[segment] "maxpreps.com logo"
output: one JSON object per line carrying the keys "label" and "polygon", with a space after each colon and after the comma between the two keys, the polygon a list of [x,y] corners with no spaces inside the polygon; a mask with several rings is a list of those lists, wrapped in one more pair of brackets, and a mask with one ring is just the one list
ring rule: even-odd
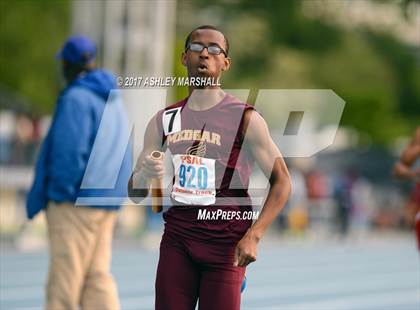
{"label": "maxpreps.com logo", "polygon": [[220,209],[217,209],[213,211],[210,211],[206,209],[199,209],[197,215],[197,220],[234,220],[232,219],[239,220],[254,220],[258,219],[260,211],[228,211]]}
{"label": "maxpreps.com logo", "polygon": [[[263,89],[258,91],[255,101],[255,106],[260,114],[266,116],[267,125],[274,142],[281,150],[284,158],[304,158],[310,157],[327,148],[333,143],[345,105],[344,101],[331,90],[309,89]],[[119,153],[112,159],[118,162],[123,162],[127,147],[131,143],[135,159],[143,147],[144,141],[144,133],[151,119],[166,106],[167,89],[133,89],[113,90],[107,100],[122,100],[125,107],[129,123],[125,138],[120,140],[117,148]],[[117,183],[120,167],[116,165],[104,175],[102,166],[97,164],[98,160],[102,155],[101,143],[108,144],[108,130],[114,126],[113,117],[115,105],[107,103],[104,110],[101,121],[81,184],[81,189],[114,189]],[[213,132],[197,130],[180,130],[181,107],[168,112],[164,128],[168,143],[175,143],[181,141],[193,141],[186,147],[185,154],[204,157],[206,153],[206,146],[215,145],[221,146],[221,135]],[[124,197],[98,195],[97,197],[77,197],[76,205],[108,205],[127,204],[131,203]],[[250,89],[224,90],[243,102],[249,102]],[[223,147],[225,151],[230,151],[234,141],[223,139]],[[268,179],[267,184],[253,183],[248,189],[262,189],[268,187]],[[233,131],[240,126],[240,117],[236,120],[232,120],[230,127]],[[240,178],[239,172],[235,170],[232,179]],[[164,186],[169,185],[173,180],[169,177]],[[247,198],[243,205],[250,205]],[[139,105],[139,102],[147,102],[147,105]],[[100,178],[96,177],[99,173],[105,176]],[[242,148],[239,155],[247,151]],[[230,184],[228,188],[234,188],[235,184]],[[246,131],[244,140],[250,131]]]}

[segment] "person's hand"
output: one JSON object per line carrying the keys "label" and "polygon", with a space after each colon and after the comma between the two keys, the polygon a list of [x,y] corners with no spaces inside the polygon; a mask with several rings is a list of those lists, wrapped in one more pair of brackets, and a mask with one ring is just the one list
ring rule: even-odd
{"label": "person's hand", "polygon": [[155,179],[162,179],[164,176],[165,171],[164,170],[164,166],[163,159],[153,159],[150,155],[146,155],[146,156],[142,163],[141,164],[141,168],[140,170],[143,177],[148,180]]}
{"label": "person's hand", "polygon": [[235,259],[234,264],[235,266],[244,267],[253,262],[256,261],[257,255],[257,250],[258,240],[249,230],[238,243],[235,249]]}

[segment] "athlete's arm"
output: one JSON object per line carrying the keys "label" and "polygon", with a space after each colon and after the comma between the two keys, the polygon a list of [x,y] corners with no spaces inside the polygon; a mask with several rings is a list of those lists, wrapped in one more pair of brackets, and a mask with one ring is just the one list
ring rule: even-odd
{"label": "athlete's arm", "polygon": [[164,166],[162,161],[152,159],[150,155],[153,151],[162,151],[161,136],[158,129],[155,116],[149,123],[146,129],[144,137],[144,147],[140,154],[133,172],[128,183],[128,195],[133,202],[138,203],[142,201],[149,194],[149,184],[151,179],[156,178],[163,178],[164,174]]}
{"label": "athlete's arm", "polygon": [[270,187],[268,195],[258,219],[239,242],[236,249],[236,264],[240,266],[244,266],[256,260],[256,254],[257,244],[264,234],[267,229],[277,216],[284,206],[288,198],[291,191],[291,186],[290,177],[285,163],[280,152],[271,137],[266,122],[257,112],[251,110],[246,112],[244,126],[246,128],[245,142],[249,145],[253,155],[262,170],[269,179],[270,183]]}
{"label": "athlete's arm", "polygon": [[415,170],[412,169],[412,166],[415,161],[420,155],[420,127],[418,127],[415,132],[414,136],[410,142],[403,151],[403,152],[398,162],[394,166],[393,172],[395,176],[400,178],[407,179],[416,179],[420,177],[420,173],[419,169]]}

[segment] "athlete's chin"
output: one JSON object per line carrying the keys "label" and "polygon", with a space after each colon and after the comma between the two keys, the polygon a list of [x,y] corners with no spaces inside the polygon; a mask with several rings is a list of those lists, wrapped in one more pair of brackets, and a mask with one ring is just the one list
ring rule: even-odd
{"label": "athlete's chin", "polygon": [[193,76],[197,78],[204,78],[202,77],[206,78],[211,77],[211,76],[210,72],[209,72],[205,70],[199,70],[201,71],[197,71]]}
{"label": "athlete's chin", "polygon": [[209,80],[209,79],[213,81],[218,81],[219,77],[218,75],[213,72],[205,71],[203,72],[197,72],[196,74],[192,75],[193,77],[203,79]]}

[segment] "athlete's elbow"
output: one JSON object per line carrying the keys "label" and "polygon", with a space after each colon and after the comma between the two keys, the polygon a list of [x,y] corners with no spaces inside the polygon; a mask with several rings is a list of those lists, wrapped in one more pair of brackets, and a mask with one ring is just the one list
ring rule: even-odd
{"label": "athlete's elbow", "polygon": [[270,183],[271,188],[275,189],[279,192],[280,192],[288,198],[292,190],[291,179],[288,173],[283,173],[279,171],[276,172],[278,173],[273,173],[271,176],[269,181]]}
{"label": "athlete's elbow", "polygon": [[127,185],[127,188],[128,196],[132,202],[136,203],[137,204],[144,200],[148,195],[148,189],[142,188],[134,188],[133,183],[133,176],[131,176]]}
{"label": "athlete's elbow", "polygon": [[275,200],[279,202],[279,205],[283,206],[284,204],[288,199],[291,193],[292,187],[290,178],[288,174],[284,175],[277,175],[276,177],[272,177],[270,181],[271,192],[273,193],[274,197]]}
{"label": "athlete's elbow", "polygon": [[292,192],[292,184],[291,179],[289,175],[287,175],[286,180],[284,182],[285,184],[283,185],[285,193],[286,193],[286,197],[287,197],[286,199],[288,200]]}
{"label": "athlete's elbow", "polygon": [[284,196],[286,200],[288,200],[291,194],[292,190],[292,185],[291,180],[289,175],[283,175],[278,183],[278,186],[282,194],[282,196]]}

